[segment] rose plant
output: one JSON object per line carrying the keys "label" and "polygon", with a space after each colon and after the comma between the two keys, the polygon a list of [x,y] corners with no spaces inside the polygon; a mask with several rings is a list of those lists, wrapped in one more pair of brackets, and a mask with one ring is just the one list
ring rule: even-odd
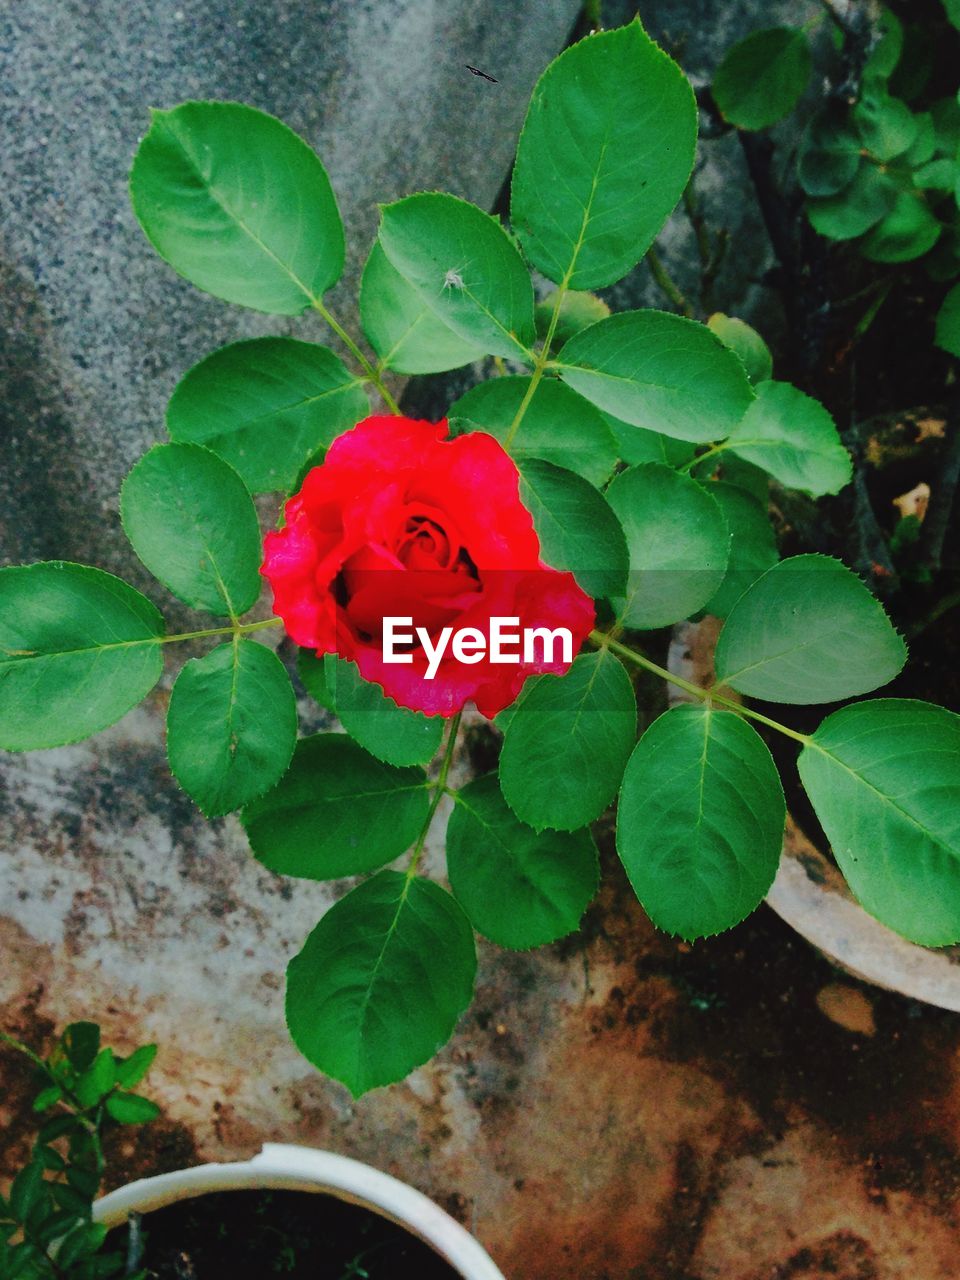
{"label": "rose plant", "polygon": [[[785,817],[784,791],[761,731],[796,741],[800,775],[855,895],[889,927],[930,946],[960,940],[960,717],[932,704],[892,698],[849,702],[804,735],[744,702],[846,703],[893,680],[907,660],[904,642],[862,580],[837,560],[817,554],[780,559],[766,512],[768,480],[817,498],[847,485],[852,464],[826,408],[773,373],[766,345],[743,321],[716,315],[708,325],[652,309],[614,314],[591,292],[619,280],[644,256],[689,182],[698,132],[695,97],[680,70],[635,23],[576,43],[549,66],[535,88],[516,153],[509,231],[475,205],[442,193],[419,193],[386,205],[363,275],[359,308],[367,352],[323,300],[343,269],[344,236],[334,196],[319,157],[277,119],[238,103],[190,102],[155,114],[131,170],[133,208],[157,252],[188,281],[225,300],[279,316],[320,313],[348,355],[285,336],[226,345],[185,374],[166,410],[170,442],[155,446],[131,470],[119,503],[126,535],[143,564],[180,600],[222,621],[187,634],[168,634],[152,601],[99,569],[56,562],[0,570],[0,747],[23,751],[75,741],[113,723],[155,686],[166,645],[210,636],[221,643],[182,667],[170,697],[166,742],[173,776],[210,817],[238,810],[255,856],[276,873],[318,879],[366,875],[321,920],[287,970],[286,1019],[302,1053],[357,1094],[405,1076],[447,1040],[473,992],[476,931],[502,947],[534,948],[575,930],[599,883],[592,824],[617,799],[617,850],[643,906],[657,926],[693,940],[735,926],[763,900],[777,870]],[[431,682],[428,647],[445,628],[471,628],[483,639],[499,616],[533,627],[569,627],[579,653],[503,665],[444,656]],[[639,648],[638,636],[706,611],[725,619],[716,656],[718,686],[706,691],[672,675]],[[487,357],[498,372],[452,404],[446,424],[402,418],[386,376],[449,370]],[[470,702],[504,734],[498,770],[454,790],[449,775],[463,706]],[[294,687],[279,657],[253,637],[281,626],[299,647],[298,672],[307,692],[337,714],[345,731],[298,738]],[[692,698],[638,730],[634,672],[680,683]],[[421,851],[442,800],[450,796],[446,889],[420,874]],[[423,630],[400,665],[384,663],[384,618],[406,617]],[[251,492],[288,494],[279,527],[261,538]],[[262,562],[277,616],[244,620],[260,595]],[[550,284],[538,305],[530,269]],[[389,411],[370,417],[369,389]],[[404,870],[381,869],[410,850]]]}

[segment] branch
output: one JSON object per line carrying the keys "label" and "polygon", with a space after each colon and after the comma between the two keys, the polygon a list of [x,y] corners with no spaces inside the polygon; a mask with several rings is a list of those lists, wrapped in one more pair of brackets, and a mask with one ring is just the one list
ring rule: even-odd
{"label": "branch", "polygon": [[842,55],[842,77],[831,85],[830,96],[851,104],[859,98],[863,71],[870,54],[880,39],[879,22],[881,12],[878,0],[822,0],[823,5],[844,36]]}
{"label": "branch", "polygon": [[696,314],[693,308],[667,270],[655,248],[651,247],[647,253],[647,262],[655,282],[670,302],[688,318],[695,319]]}

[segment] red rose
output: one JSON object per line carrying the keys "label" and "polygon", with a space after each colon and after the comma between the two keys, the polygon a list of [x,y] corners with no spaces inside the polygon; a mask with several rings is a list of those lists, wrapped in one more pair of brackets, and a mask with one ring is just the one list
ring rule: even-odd
{"label": "red rose", "polygon": [[531,660],[511,664],[490,662],[488,654],[472,665],[455,657],[449,643],[431,679],[427,651],[417,638],[404,650],[412,660],[402,665],[384,661],[384,617],[405,617],[429,635],[432,649],[445,628],[474,628],[489,640],[491,618],[518,618],[520,628],[568,628],[574,655],[595,622],[593,604],[570,574],[543,566],[531,515],[520,501],[518,469],[499,443],[486,433],[472,433],[448,440],[446,421],[437,424],[382,415],[365,420],[333,441],[322,465],[310,470],[299,493],[285,503],[285,527],[266,536],[263,572],[273,588],[275,610],[298,645],[355,660],[363,677],[380,685],[399,704],[431,714],[453,715],[470,699],[490,718],[515,700],[527,676],[548,671],[562,675],[569,663],[535,648]]}

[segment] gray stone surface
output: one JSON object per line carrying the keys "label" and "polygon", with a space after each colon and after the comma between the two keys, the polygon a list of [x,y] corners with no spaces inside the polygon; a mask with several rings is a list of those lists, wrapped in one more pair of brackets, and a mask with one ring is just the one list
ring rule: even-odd
{"label": "gray stone surface", "polygon": [[[775,345],[783,321],[778,298],[760,282],[773,263],[769,241],[753,196],[750,179],[737,138],[733,133],[700,140],[693,185],[710,231],[727,230],[730,243],[714,287],[714,307],[756,323]],[[726,49],[755,29],[782,25],[795,26],[823,12],[818,0],[737,0],[723,4],[710,0],[649,0],[639,5],[628,0],[605,0],[604,17],[609,24],[628,21],[639,8],[647,32],[678,60],[695,86],[708,85]],[[700,263],[695,236],[683,210],[678,208],[662,232],[658,246],[669,270],[695,307],[698,303]],[[671,307],[643,264],[604,295],[617,310],[637,306]],[[794,127],[786,126],[787,153]]]}
{"label": "gray stone surface", "polygon": [[[136,226],[127,197],[127,170],[152,106],[169,106],[190,97],[242,100],[277,114],[313,144],[327,164],[347,226],[348,260],[343,283],[331,296],[336,311],[352,322],[359,271],[375,232],[378,203],[418,189],[445,188],[489,207],[506,175],[525,105],[536,77],[565,41],[578,11],[578,0],[540,0],[520,19],[511,6],[463,0],[136,0],[22,0],[0,6],[0,557],[7,562],[59,556],[93,562],[147,582],[117,533],[116,494],[122,477],[142,451],[161,436],[165,401],[179,376],[213,347],[243,336],[290,331],[327,340],[319,317],[290,322],[245,311],[200,294],[158,259]],[[499,78],[496,86],[469,74],[463,63],[479,65]]]}

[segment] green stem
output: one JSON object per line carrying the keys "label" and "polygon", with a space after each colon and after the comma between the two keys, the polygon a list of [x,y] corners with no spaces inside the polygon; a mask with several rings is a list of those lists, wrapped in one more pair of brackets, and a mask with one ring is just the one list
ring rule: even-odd
{"label": "green stem", "polygon": [[820,11],[815,13],[804,23],[800,29],[804,34],[808,34],[819,26],[826,15],[824,11]]}
{"label": "green stem", "polygon": [[42,1070],[49,1076],[50,1074],[45,1062],[25,1044],[14,1037],[5,1032],[0,1029],[0,1041],[10,1046],[25,1056],[36,1066]]}
{"label": "green stem", "polygon": [[441,801],[448,790],[446,783],[452,761],[462,713],[458,713],[450,720],[446,744],[434,792],[426,818],[415,845],[406,873],[406,880],[408,884],[415,875],[433,819]]}
{"label": "green stem", "polygon": [[682,199],[685,212],[695,236],[702,269],[706,271],[709,267],[713,257],[713,248],[711,244],[709,232],[693,191],[691,179],[683,193]]}
{"label": "green stem", "polygon": [[243,624],[238,624],[227,627],[213,628],[164,636],[157,639],[157,643],[171,643],[223,635],[237,636],[247,634],[275,626],[282,625],[282,620],[277,616],[266,620]]}
{"label": "green stem", "polygon": [[681,473],[688,473],[694,468],[707,459],[728,449],[730,446],[726,440],[713,445],[677,468]]}
{"label": "green stem", "polygon": [[536,356],[533,372],[526,391],[503,441],[504,451],[509,451],[523,418],[542,378],[548,361],[551,346],[559,320],[561,304],[568,287],[568,276],[558,286],[554,307],[545,338],[541,349]]}
{"label": "green stem", "polygon": [[756,721],[807,746],[812,740],[809,735],[800,733],[758,712],[712,690],[707,690],[675,674],[653,662],[640,653],[614,640],[604,633],[594,630],[590,635],[590,640],[599,647],[608,649],[628,661],[632,662],[682,689],[701,701],[719,705]]}
{"label": "green stem", "polygon": [[320,298],[312,298],[312,304],[328,325],[334,331],[356,360],[365,376],[375,387],[393,415],[400,415],[400,410],[398,404],[384,383],[380,373],[369,361],[355,341],[330,312]]}
{"label": "green stem", "polygon": [[667,270],[656,250],[652,246],[647,253],[647,261],[653,278],[666,297],[689,319],[695,319],[696,315],[694,309]]}

